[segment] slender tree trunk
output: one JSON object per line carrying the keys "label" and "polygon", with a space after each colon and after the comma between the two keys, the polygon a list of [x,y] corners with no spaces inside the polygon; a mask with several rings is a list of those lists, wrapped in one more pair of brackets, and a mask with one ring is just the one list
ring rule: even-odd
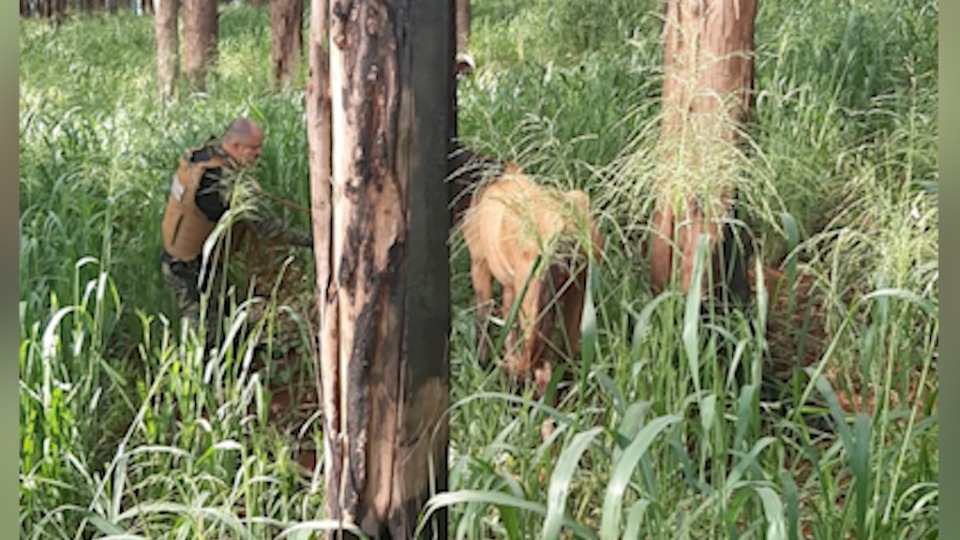
{"label": "slender tree trunk", "polygon": [[281,86],[290,84],[298,69],[302,50],[302,28],[303,0],[272,0],[270,5],[271,17],[271,68],[273,80]]}
{"label": "slender tree trunk", "polygon": [[89,7],[90,11],[99,11],[103,9],[103,0],[89,0]]}
{"label": "slender tree trunk", "polygon": [[183,73],[188,82],[197,89],[204,90],[208,68],[214,64],[216,60],[218,43],[218,23],[217,0],[184,0],[184,28]]}
{"label": "slender tree trunk", "polygon": [[20,0],[19,3],[20,17],[30,17],[30,8],[28,0]]}
{"label": "slender tree trunk", "polygon": [[256,7],[260,7],[266,4],[267,4],[267,0],[250,0],[250,5]]}
{"label": "slender tree trunk", "polygon": [[66,12],[66,0],[51,0],[52,4],[52,16],[54,20],[54,24],[57,25],[62,24],[65,18]]}
{"label": "slender tree trunk", "polygon": [[150,14],[154,13],[154,0],[140,0],[141,4],[141,10],[143,14]]}
{"label": "slender tree trunk", "polygon": [[655,288],[662,289],[670,279],[674,263],[674,248],[679,252],[681,290],[689,291],[697,247],[702,235],[709,234],[711,253],[715,253],[724,234],[722,224],[717,220],[726,218],[736,199],[734,187],[728,180],[733,166],[738,125],[748,120],[753,98],[753,38],[756,0],[668,0],[664,36],[664,65],[662,139],[662,162],[665,173],[661,179],[650,249],[652,272],[651,280]]}
{"label": "slender tree trunk", "polygon": [[456,0],[456,50],[458,54],[464,54],[468,52],[471,32],[471,5],[470,0]]}
{"label": "slender tree trunk", "polygon": [[[356,525],[373,538],[412,539],[418,513],[430,492],[432,477],[438,490],[445,490],[447,426],[443,416],[448,404],[449,275],[447,237],[449,226],[446,191],[441,187],[447,173],[453,91],[454,21],[452,1],[442,0],[332,0],[329,12],[323,9],[324,0],[313,0],[307,105],[313,193],[325,447],[327,517]],[[326,14],[330,20],[329,86],[320,41]],[[447,534],[444,515],[432,524],[440,538]],[[325,125],[328,104],[331,122]]]}
{"label": "slender tree trunk", "polygon": [[156,13],[154,18],[158,72],[158,83],[160,94],[163,99],[169,98],[172,94],[174,80],[177,72],[178,56],[178,0],[148,0],[148,2],[156,2]]}

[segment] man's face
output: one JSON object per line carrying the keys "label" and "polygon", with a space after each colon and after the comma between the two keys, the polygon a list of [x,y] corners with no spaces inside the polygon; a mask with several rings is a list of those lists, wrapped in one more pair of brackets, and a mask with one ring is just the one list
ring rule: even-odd
{"label": "man's face", "polygon": [[239,161],[245,166],[252,167],[256,165],[256,163],[262,152],[263,137],[260,135],[252,137],[246,144],[241,144],[240,155]]}
{"label": "man's face", "polygon": [[254,133],[252,136],[246,139],[234,141],[226,148],[228,152],[237,162],[244,166],[251,167],[255,166],[258,159],[262,152],[263,137],[262,133]]}

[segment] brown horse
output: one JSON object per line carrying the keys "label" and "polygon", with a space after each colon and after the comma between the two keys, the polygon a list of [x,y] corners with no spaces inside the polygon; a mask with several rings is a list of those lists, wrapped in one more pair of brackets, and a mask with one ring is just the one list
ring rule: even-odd
{"label": "brown horse", "polygon": [[571,356],[575,357],[579,347],[581,318],[586,287],[586,259],[590,256],[599,261],[604,244],[591,218],[588,195],[579,189],[567,192],[537,185],[525,176],[516,163],[507,163],[498,178],[476,189],[463,219],[462,229],[471,260],[471,276],[477,303],[477,330],[481,359],[486,359],[488,350],[483,336],[493,295],[492,280],[496,279],[503,291],[502,306],[505,317],[526,286],[518,311],[519,325],[523,335],[522,348],[518,348],[517,328],[511,328],[506,345],[504,370],[511,375],[525,380],[533,372],[539,394],[543,395],[552,375],[551,364],[544,359],[547,338],[552,330],[556,311],[561,311]]}

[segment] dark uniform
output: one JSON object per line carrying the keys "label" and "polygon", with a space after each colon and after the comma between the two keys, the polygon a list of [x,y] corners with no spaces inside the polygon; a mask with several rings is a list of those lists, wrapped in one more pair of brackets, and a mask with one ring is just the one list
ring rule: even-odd
{"label": "dark uniform", "polygon": [[[172,179],[170,191],[162,222],[163,251],[162,258],[162,270],[165,281],[177,298],[181,316],[199,322],[201,308],[200,293],[209,288],[211,269],[201,274],[203,245],[229,207],[234,186],[243,168],[231,158],[216,141],[210,141],[205,146],[191,151],[189,157],[181,159],[179,169]],[[288,228],[275,216],[255,207],[248,219],[260,237],[268,241],[305,247],[313,246],[311,237]],[[213,336],[219,310],[208,308],[205,323],[209,340]]]}

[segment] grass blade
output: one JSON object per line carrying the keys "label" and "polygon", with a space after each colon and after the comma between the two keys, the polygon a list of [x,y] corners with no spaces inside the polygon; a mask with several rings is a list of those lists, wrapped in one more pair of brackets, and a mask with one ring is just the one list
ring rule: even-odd
{"label": "grass blade", "polygon": [[577,468],[581,457],[593,440],[602,432],[602,428],[596,427],[587,431],[577,434],[569,445],[560,455],[552,474],[549,486],[547,511],[543,527],[543,537],[548,538],[555,538],[559,537],[561,527],[566,506],[566,501],[573,475]]}
{"label": "grass blade", "polygon": [[649,448],[656,436],[668,426],[682,420],[679,416],[669,415],[656,418],[641,430],[616,464],[607,489],[603,506],[600,537],[604,539],[615,539],[619,537],[618,533],[621,517],[621,506],[624,493],[637,463]]}
{"label": "grass blade", "polygon": [[629,512],[625,531],[623,537],[626,540],[636,539],[639,538],[640,530],[645,512],[650,502],[646,499],[642,499],[634,503]]}
{"label": "grass blade", "polygon": [[689,290],[686,300],[683,325],[682,338],[695,391],[699,399],[701,388],[699,364],[699,326],[701,315],[701,300],[702,278],[704,264],[709,248],[709,235],[705,234],[700,236],[697,246]]}
{"label": "grass blade", "polygon": [[867,538],[867,514],[871,484],[870,463],[871,418],[863,412],[856,414],[853,444],[850,460],[854,478],[854,484],[856,492],[857,532],[857,538]]}

